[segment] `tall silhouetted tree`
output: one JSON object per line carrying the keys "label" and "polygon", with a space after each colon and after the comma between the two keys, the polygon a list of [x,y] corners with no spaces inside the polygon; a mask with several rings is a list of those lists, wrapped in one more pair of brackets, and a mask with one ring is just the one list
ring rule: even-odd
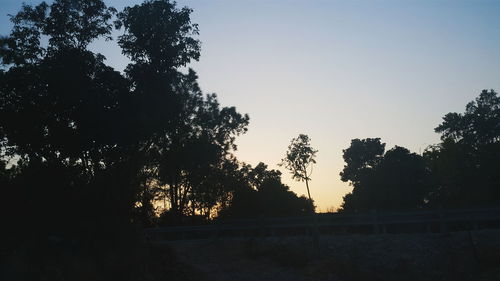
{"label": "tall silhouetted tree", "polygon": [[448,113],[443,118],[443,122],[434,130],[441,135],[442,142],[429,148],[424,154],[435,177],[437,188],[431,194],[429,203],[440,205],[456,207],[500,204],[500,177],[498,173],[500,158],[500,96],[493,90],[483,90],[475,100],[467,104],[464,113]]}
{"label": "tall silhouetted tree", "polygon": [[316,154],[318,151],[312,148],[310,144],[310,140],[308,136],[304,134],[300,134],[297,138],[292,139],[291,143],[288,147],[285,158],[284,157],[279,165],[283,166],[291,172],[293,179],[300,181],[305,181],[309,199],[312,200],[310,193],[309,186],[310,177],[312,172],[312,165],[316,163],[315,158]]}
{"label": "tall silhouetted tree", "polygon": [[140,133],[146,137],[143,148],[150,161],[148,169],[153,177],[157,177],[158,191],[165,201],[169,203],[169,213],[180,216],[190,214],[198,211],[207,214],[221,200],[220,189],[208,183],[223,165],[236,147],[234,143],[235,136],[245,132],[249,116],[237,113],[234,107],[220,107],[215,94],[203,95],[197,83],[197,75],[191,70],[186,74],[178,72],[177,68],[199,58],[200,43],[195,37],[198,33],[198,27],[190,21],[191,9],[186,8],[178,9],[172,1],[147,1],[142,4],[126,8],[119,15],[115,25],[125,31],[118,41],[125,55],[133,62],[127,66],[126,73],[133,86],[134,100],[133,104],[138,110],[140,115],[136,119],[139,123],[137,127],[143,128]]}
{"label": "tall silhouetted tree", "polygon": [[[0,56],[3,68],[0,72],[0,134],[2,158],[14,164],[11,182],[30,204],[23,214],[45,224],[42,228],[57,232],[63,224],[72,233],[116,228],[117,224],[126,225],[139,220],[151,225],[156,214],[155,205],[162,194],[174,213],[185,214],[196,211],[208,213],[221,204],[227,204],[229,196],[228,185],[220,186],[235,148],[234,140],[236,136],[246,131],[249,116],[239,114],[234,107],[220,107],[215,94],[204,95],[199,88],[195,71],[180,72],[179,68],[199,58],[200,44],[196,37],[199,28],[190,21],[190,8],[176,8],[175,3],[165,0],[147,1],[140,5],[126,8],[117,15],[115,25],[123,34],[117,38],[124,54],[132,60],[123,74],[106,65],[104,56],[89,50],[88,46],[93,40],[110,38],[113,25],[111,21],[115,11],[99,0],[56,0],[49,4],[43,3],[37,6],[23,5],[22,10],[11,18],[14,26],[10,35],[0,40]],[[46,218],[51,222],[36,218]]]}
{"label": "tall silhouetted tree", "polygon": [[109,38],[112,29],[111,18],[115,10],[106,6],[103,1],[56,0],[49,4],[43,3],[35,7],[24,5],[19,13],[10,18],[14,25],[10,35],[1,39],[0,55],[3,68],[0,78],[0,136],[5,157],[13,164],[15,173],[12,184],[28,203],[16,212],[20,221],[31,221],[36,232],[26,232],[26,235],[45,234],[64,234],[83,237],[100,228],[104,238],[107,231],[129,223],[135,200],[137,165],[132,159],[134,147],[127,136],[128,120],[125,104],[130,95],[130,83],[119,72],[104,64],[104,57],[87,49],[92,40]]}

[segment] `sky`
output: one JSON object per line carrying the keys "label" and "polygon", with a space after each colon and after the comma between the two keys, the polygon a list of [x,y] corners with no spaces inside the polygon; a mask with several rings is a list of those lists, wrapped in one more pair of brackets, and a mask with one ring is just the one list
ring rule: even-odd
{"label": "sky", "polygon": [[[320,0],[190,0],[178,0],[178,5],[193,8],[192,22],[199,24],[202,48],[200,61],[188,65],[198,73],[200,85],[205,93],[217,93],[222,106],[235,106],[239,112],[250,114],[249,132],[237,138],[238,150],[236,154],[239,160],[254,165],[263,162],[283,172],[283,180],[297,195],[307,194],[304,182],[294,182],[289,173],[277,165],[284,156],[290,141],[302,133],[310,136],[312,146],[318,151],[310,185],[312,196],[320,211],[334,210],[340,206],[343,195],[353,188],[340,180],[339,174],[343,167],[342,150],[349,147],[351,139],[358,138],[380,137],[388,149],[398,144],[420,154],[428,145],[439,143],[439,135],[433,131],[447,112],[463,112],[467,103],[477,97],[482,89],[500,89],[500,1],[474,0],[426,1],[398,0],[332,1]],[[120,70],[128,63],[114,42],[96,42],[91,47],[106,56],[108,64]],[[10,26],[7,15],[16,13],[22,1],[0,0],[0,35],[8,35]],[[107,4],[118,9],[141,2],[109,0]],[[24,1],[35,4],[41,1]]]}

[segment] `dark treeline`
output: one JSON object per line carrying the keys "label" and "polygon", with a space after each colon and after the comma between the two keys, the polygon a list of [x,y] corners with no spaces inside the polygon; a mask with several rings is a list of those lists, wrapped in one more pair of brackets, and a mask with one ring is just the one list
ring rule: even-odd
{"label": "dark treeline", "polygon": [[345,196],[340,210],[346,212],[361,212],[373,210],[408,210],[428,207],[433,208],[457,208],[499,205],[500,201],[500,97],[494,90],[483,90],[475,100],[467,104],[464,113],[449,113],[445,115],[441,124],[434,131],[440,133],[442,142],[427,148],[422,155],[411,153],[408,149],[397,146],[387,151],[380,138],[354,139],[349,147],[342,152],[346,164],[340,175],[342,180],[353,185],[353,191]]}
{"label": "dark treeline", "polygon": [[[179,8],[168,0],[148,1],[119,12],[107,6],[100,0],[55,0],[50,4],[42,3],[36,6],[23,5],[19,13],[10,17],[13,24],[11,34],[0,39],[0,121],[2,216],[10,229],[15,229],[8,238],[12,246],[34,239],[74,239],[92,244],[98,241],[114,241],[137,226],[184,224],[195,219],[206,221],[215,217],[234,218],[256,216],[284,216],[314,213],[313,201],[298,196],[282,183],[280,171],[270,170],[262,163],[254,167],[238,162],[232,153],[236,150],[235,137],[246,132],[249,118],[232,107],[220,106],[216,94],[203,94],[197,83],[197,75],[192,69],[180,71],[190,62],[199,58],[198,26],[190,21],[190,8]],[[105,64],[105,56],[89,50],[89,44],[96,40],[110,40],[113,29],[123,34],[115,38],[123,53],[131,62],[122,73]]]}
{"label": "dark treeline", "polygon": [[[124,233],[136,226],[173,225],[207,222],[216,218],[240,218],[266,216],[294,216],[314,213],[313,201],[303,196],[299,197],[281,182],[281,174],[261,163],[254,167],[240,162],[234,156],[236,137],[246,132],[250,118],[233,107],[221,107],[215,94],[202,94],[194,70],[182,70],[190,62],[199,58],[198,26],[190,21],[190,8],[179,8],[167,0],[147,1],[119,12],[98,0],[57,0],[49,4],[43,2],[36,6],[23,5],[19,13],[10,17],[13,24],[11,34],[0,39],[0,154],[0,181],[4,200],[2,214],[11,227],[19,230],[9,238],[20,241],[43,237],[69,237],[89,241],[98,236],[113,240],[117,233]],[[500,179],[498,173],[500,154],[500,99],[497,92],[484,90],[476,100],[468,104],[464,114],[449,113],[435,130],[442,135],[442,142],[419,155],[399,146],[386,150],[380,138],[354,140],[344,152],[345,166],[340,178],[355,188],[345,196],[340,211],[400,210],[430,207],[462,207],[500,204]],[[315,163],[316,150],[309,146],[309,137],[301,135],[291,143],[283,163],[296,179],[305,181],[308,192],[310,176],[309,165]],[[105,64],[105,57],[88,49],[94,40],[109,40],[114,29],[122,34],[116,38],[123,54],[132,61],[122,73]]]}

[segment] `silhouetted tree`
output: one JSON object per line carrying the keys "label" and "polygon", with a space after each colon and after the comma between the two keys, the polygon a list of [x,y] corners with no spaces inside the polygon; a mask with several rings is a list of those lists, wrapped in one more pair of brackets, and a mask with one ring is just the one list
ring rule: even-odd
{"label": "silhouetted tree", "polygon": [[316,153],[319,151],[313,149],[310,144],[310,140],[308,136],[304,134],[300,134],[297,138],[292,139],[291,143],[288,147],[285,158],[284,157],[279,165],[284,167],[289,170],[292,174],[292,178],[301,181],[305,181],[309,199],[312,200],[311,197],[308,182],[312,179],[310,178],[312,171],[312,165],[316,163],[315,159]]}
{"label": "silhouetted tree", "polygon": [[[70,231],[79,226],[68,222],[80,221],[83,226],[87,222],[95,227],[81,233],[87,233],[96,227],[104,227],[105,217],[109,226],[122,219],[127,220],[133,207],[134,197],[134,180],[122,181],[135,173],[129,169],[134,166],[128,151],[134,148],[123,145],[125,138],[123,103],[129,94],[129,83],[120,73],[105,65],[103,56],[87,50],[87,45],[96,39],[109,37],[112,27],[110,20],[115,9],[109,8],[101,1],[80,1],[58,0],[49,5],[44,3],[34,7],[25,4],[19,13],[11,18],[14,25],[11,34],[1,40],[1,58],[4,69],[0,77],[0,131],[5,158],[17,163],[13,185],[25,195],[28,208],[18,213],[29,216],[35,221],[43,222],[38,229],[58,230],[65,224]],[[126,177],[115,171],[125,167],[129,172]],[[99,203],[101,199],[109,205]]]}
{"label": "silhouetted tree", "polygon": [[351,185],[355,185],[359,183],[370,174],[379,163],[383,156],[385,149],[385,143],[381,143],[379,138],[368,138],[366,139],[353,139],[349,148],[343,150],[343,158],[346,163],[343,170],[340,174],[341,180],[345,182],[350,181]]}
{"label": "silhouetted tree", "polygon": [[[11,35],[3,40],[2,62],[8,69],[1,78],[0,96],[2,137],[10,155],[15,154],[25,159],[40,159],[84,166],[87,173],[93,173],[107,162],[118,138],[117,132],[119,104],[123,96],[127,95],[128,85],[126,80],[117,72],[103,64],[104,58],[85,49],[93,39],[109,36],[111,27],[108,23],[112,12],[100,1],[62,1],[56,1],[50,6],[44,3],[35,7],[23,6],[23,10],[12,18],[14,25]],[[39,39],[42,35],[48,37],[48,45],[44,47]]]}
{"label": "silhouetted tree", "polygon": [[441,134],[442,143],[429,148],[424,154],[435,177],[437,188],[430,195],[430,204],[456,207],[500,204],[500,177],[497,171],[499,167],[500,155],[500,98],[494,90],[483,90],[475,100],[467,104],[465,113],[448,113],[443,118],[443,122],[434,130]]}
{"label": "silhouetted tree", "polygon": [[436,127],[435,131],[442,134],[442,140],[451,139],[456,142],[468,145],[475,149],[485,145],[496,143],[500,142],[500,96],[493,90],[483,90],[480,94],[478,98],[466,105],[466,109],[463,114],[457,113],[448,113],[443,118],[443,123]]}
{"label": "silhouetted tree", "polygon": [[127,7],[119,13],[115,22],[116,27],[123,31],[123,35],[118,37],[118,44],[122,49],[122,53],[132,61],[126,68],[125,72],[132,87],[132,96],[127,111],[133,116],[134,128],[138,128],[137,135],[142,140],[146,140],[143,149],[147,149],[150,144],[157,138],[162,138],[165,131],[173,131],[179,119],[183,117],[181,112],[186,104],[186,94],[175,94],[177,90],[183,87],[190,87],[189,83],[195,83],[192,78],[193,74],[187,77],[178,71],[178,68],[184,66],[191,61],[199,59],[200,43],[195,37],[198,33],[197,25],[191,23],[190,16],[191,10],[187,8],[177,9],[174,2],[164,0],[146,1],[142,4],[131,7]]}
{"label": "silhouetted tree", "polygon": [[343,152],[346,165],[340,175],[343,181],[349,181],[353,187],[353,191],[345,196],[341,211],[363,211],[371,208],[382,209],[400,209],[417,208],[424,205],[433,206],[458,207],[491,205],[500,203],[500,177],[497,172],[500,158],[500,98],[494,90],[483,90],[475,100],[467,104],[465,113],[449,113],[444,116],[443,121],[434,131],[441,134],[442,143],[428,147],[423,154],[423,158],[402,148],[397,147],[383,154],[385,145],[381,143],[379,139],[353,140],[350,147]]}
{"label": "silhouetted tree", "polygon": [[197,75],[191,70],[184,74],[177,69],[199,57],[200,43],[195,37],[198,32],[197,26],[189,21],[190,8],[175,8],[175,3],[164,0],[147,1],[140,5],[125,8],[117,17],[115,24],[123,33],[118,42],[123,51],[131,60],[125,71],[125,75],[104,64],[104,56],[91,52],[87,47],[94,39],[109,39],[112,27],[111,20],[115,10],[106,6],[103,1],[56,0],[50,4],[43,3],[34,7],[26,5],[12,19],[14,26],[10,35],[0,40],[0,56],[3,68],[0,72],[0,136],[2,157],[14,164],[11,183],[30,203],[23,215],[52,220],[43,225],[44,229],[63,230],[55,225],[66,225],[72,220],[76,224],[66,227],[73,233],[89,233],[97,229],[117,229],[116,224],[129,225],[131,221],[152,224],[157,212],[155,204],[162,195],[169,201],[171,211],[180,214],[195,212],[211,213],[217,206],[227,204],[229,196],[228,184],[221,184],[235,148],[234,138],[247,130],[248,116],[239,114],[234,107],[220,107],[215,94],[203,95],[197,84]]}
{"label": "silhouetted tree", "polygon": [[353,187],[353,191],[344,196],[344,201],[341,207],[341,211],[353,212],[366,211],[375,209],[380,210],[399,210],[421,208],[425,203],[426,197],[432,186],[431,174],[422,156],[412,153],[405,148],[396,146],[384,154],[385,144],[380,142],[379,138],[361,140],[357,139],[352,140],[349,148],[344,150],[344,158],[347,163],[341,173],[341,180],[350,182]]}
{"label": "silhouetted tree", "polygon": [[234,218],[251,217],[262,217],[295,216],[315,213],[313,201],[303,196],[298,197],[294,192],[290,191],[288,186],[284,185],[281,181],[281,173],[276,170],[268,170],[267,165],[260,163],[253,168],[249,165],[245,165],[239,170],[240,174],[240,181],[234,185],[235,187],[232,193],[232,199],[227,207],[221,210],[220,214],[222,218],[230,217]]}
{"label": "silhouetted tree", "polygon": [[147,1],[142,4],[126,8],[118,16],[116,26],[124,29],[124,34],[120,36],[118,42],[124,52],[133,62],[126,67],[126,73],[132,84],[135,98],[133,104],[138,109],[138,128],[142,128],[140,134],[146,138],[143,148],[145,153],[150,156],[149,170],[152,176],[158,178],[156,191],[169,205],[170,216],[179,216],[201,212],[206,214],[222,200],[219,189],[208,183],[223,165],[235,148],[234,137],[245,132],[249,116],[237,113],[234,107],[220,107],[215,94],[204,96],[198,86],[196,74],[191,70],[186,74],[178,72],[177,68],[199,58],[200,42],[194,38],[198,33],[198,27],[190,21],[191,10],[187,8],[177,9],[174,3],[167,1]]}

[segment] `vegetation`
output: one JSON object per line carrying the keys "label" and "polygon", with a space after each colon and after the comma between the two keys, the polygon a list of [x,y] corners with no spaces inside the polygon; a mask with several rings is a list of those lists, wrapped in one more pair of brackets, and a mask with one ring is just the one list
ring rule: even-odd
{"label": "vegetation", "polygon": [[[135,226],[148,226],[161,222],[167,224],[183,224],[187,216],[211,219],[222,213],[231,217],[258,215],[279,216],[314,212],[311,201],[298,196],[282,184],[279,171],[269,171],[263,163],[254,168],[239,162],[233,155],[236,137],[246,132],[249,118],[232,107],[221,107],[215,94],[204,95],[198,85],[196,73],[191,69],[184,71],[179,70],[200,57],[200,45],[197,25],[190,21],[190,8],[177,8],[175,3],[166,0],[148,1],[118,12],[100,0],[57,0],[49,4],[43,2],[37,6],[23,5],[19,13],[11,17],[14,26],[10,35],[1,38],[0,107],[1,182],[5,198],[23,198],[22,206],[14,200],[7,202],[6,210],[15,210],[16,216],[11,223],[27,236],[40,238],[53,236],[94,241],[97,234],[105,240],[101,232],[109,233],[109,240],[116,233]],[[105,57],[87,48],[94,40],[110,40],[113,27],[122,33],[116,41],[130,61],[123,74],[105,64]],[[37,232],[27,231],[25,221],[33,222]],[[10,239],[22,241],[30,238],[16,235]],[[242,204],[249,207],[243,211]]]}
{"label": "vegetation", "polygon": [[[306,182],[308,197],[298,196],[281,181],[281,173],[261,163],[253,167],[235,159],[236,138],[247,131],[250,116],[238,112],[235,107],[221,107],[216,94],[204,94],[198,84],[198,77],[194,70],[184,68],[191,62],[199,59],[201,47],[197,24],[191,22],[189,7],[179,8],[170,0],[148,0],[119,12],[100,0],[56,0],[34,6],[24,4],[16,15],[11,16],[13,27],[9,36],[0,37],[0,186],[3,198],[1,215],[7,232],[2,243],[2,251],[13,271],[5,274],[19,275],[22,280],[40,279],[63,280],[74,279],[74,272],[85,272],[79,266],[93,267],[92,274],[81,279],[130,279],[161,280],[172,275],[188,281],[193,271],[180,263],[163,264],[176,260],[173,253],[144,249],[139,242],[142,227],[206,223],[217,219],[308,215],[316,211],[308,187],[317,151],[310,144],[310,138],[304,133],[293,139],[280,165],[291,172],[293,179]],[[346,165],[340,174],[342,181],[351,183],[353,190],[345,196],[340,210],[344,212],[364,212],[372,210],[405,210],[439,206],[450,207],[486,206],[500,203],[500,96],[493,90],[483,90],[477,99],[468,104],[464,113],[448,113],[435,131],[442,135],[441,143],[430,147],[421,155],[399,146],[387,150],[379,138],[354,139],[343,154]],[[111,40],[113,31],[121,32],[116,41],[130,62],[123,73],[106,64],[106,57],[90,50],[89,45],[96,40]],[[51,263],[60,264],[56,270]]]}
{"label": "vegetation", "polygon": [[[0,181],[6,198],[22,198],[26,203],[21,209],[14,199],[5,204],[6,210],[15,210],[19,217],[11,222],[22,229],[23,221],[40,222],[37,228],[46,235],[86,235],[98,229],[119,230],[133,225],[184,224],[187,216],[204,221],[218,217],[282,216],[314,213],[309,184],[317,150],[311,148],[309,136],[302,134],[293,139],[280,165],[288,169],[296,180],[305,181],[309,198],[299,197],[281,182],[281,173],[261,163],[254,167],[240,162],[234,157],[236,137],[246,132],[250,118],[233,107],[221,107],[215,94],[204,95],[197,82],[198,77],[192,69],[181,71],[188,63],[201,57],[198,26],[190,21],[190,8],[177,8],[175,3],[165,0],[147,1],[119,12],[99,0],[58,0],[48,4],[44,2],[36,6],[24,5],[19,13],[10,17],[14,25],[10,35],[0,38],[0,144],[1,162]],[[398,146],[387,151],[379,138],[354,139],[343,155],[346,165],[339,176],[354,187],[344,198],[341,211],[396,210],[441,206],[459,207],[498,204],[500,179],[496,172],[500,155],[500,98],[494,90],[484,90],[476,100],[468,104],[464,113],[448,113],[435,131],[442,134],[442,143],[429,147],[421,156]],[[116,41],[131,62],[122,74],[104,63],[106,57],[87,48],[95,40],[112,39],[111,33],[114,28],[121,32]],[[18,235],[12,239],[26,239]]]}
{"label": "vegetation", "polygon": [[308,136],[304,134],[300,134],[297,138],[292,139],[291,144],[290,144],[286,153],[286,157],[281,160],[280,166],[283,166],[291,172],[293,179],[300,181],[305,181],[309,199],[312,200],[310,193],[309,186],[308,182],[312,179],[310,177],[312,173],[312,165],[316,163],[315,156],[318,151],[313,149],[310,144],[310,140]]}
{"label": "vegetation", "polygon": [[[48,4],[44,2],[36,6],[23,5],[19,13],[11,17],[13,28],[10,35],[0,38],[0,182],[4,200],[2,216],[9,231],[1,249],[10,260],[8,264],[22,263],[16,271],[26,273],[26,279],[44,276],[48,279],[72,279],[71,273],[80,270],[70,267],[58,268],[56,273],[47,273],[49,267],[35,261],[47,258],[52,262],[61,257],[91,260],[94,255],[119,254],[127,264],[134,256],[131,252],[143,252],[136,235],[141,227],[162,224],[187,224],[186,217],[208,219],[224,213],[225,217],[298,215],[315,211],[311,201],[292,193],[281,181],[279,171],[269,171],[263,163],[254,168],[237,161],[233,155],[236,137],[246,132],[249,118],[232,107],[221,107],[215,94],[203,94],[197,82],[197,74],[191,69],[180,71],[190,62],[200,57],[198,26],[190,21],[190,8],[177,8],[174,2],[166,0],[153,0],[117,11],[100,0],[56,0]],[[114,27],[123,34],[116,39],[123,53],[131,62],[122,73],[105,64],[106,57],[90,50],[89,46],[94,40],[110,40]],[[135,272],[146,275],[157,273]],[[254,196],[247,200],[246,193]]]}
{"label": "vegetation", "polygon": [[441,135],[442,143],[429,147],[421,156],[397,146],[385,153],[385,144],[379,138],[358,140],[352,140],[351,146],[343,151],[346,164],[340,174],[342,181],[349,182],[353,187],[353,191],[345,196],[340,210],[348,212],[356,212],[372,210],[394,210],[415,209],[427,207],[455,207],[488,206],[500,204],[500,178],[498,174],[500,155],[500,97],[494,90],[483,90],[475,101],[468,103],[464,114],[448,113],[443,118],[443,122],[434,130]]}
{"label": "vegetation", "polygon": [[344,197],[342,208],[346,210],[359,211],[367,211],[377,209],[409,209],[423,207],[425,197],[429,190],[431,180],[430,173],[427,169],[423,157],[414,153],[410,153],[407,149],[397,146],[384,153],[385,144],[380,142],[379,138],[374,139],[352,140],[350,147],[344,151],[344,158],[347,164],[341,174],[342,181],[350,181],[354,188],[352,192]]}
{"label": "vegetation", "polygon": [[268,170],[264,163],[260,163],[254,168],[248,165],[244,166],[241,170],[243,174],[240,178],[245,179],[245,181],[240,183],[234,193],[230,205],[222,211],[221,217],[261,217],[284,216],[295,216],[314,213],[314,208],[313,201],[303,196],[299,197],[288,189],[290,188],[281,182],[281,173],[276,170]]}

